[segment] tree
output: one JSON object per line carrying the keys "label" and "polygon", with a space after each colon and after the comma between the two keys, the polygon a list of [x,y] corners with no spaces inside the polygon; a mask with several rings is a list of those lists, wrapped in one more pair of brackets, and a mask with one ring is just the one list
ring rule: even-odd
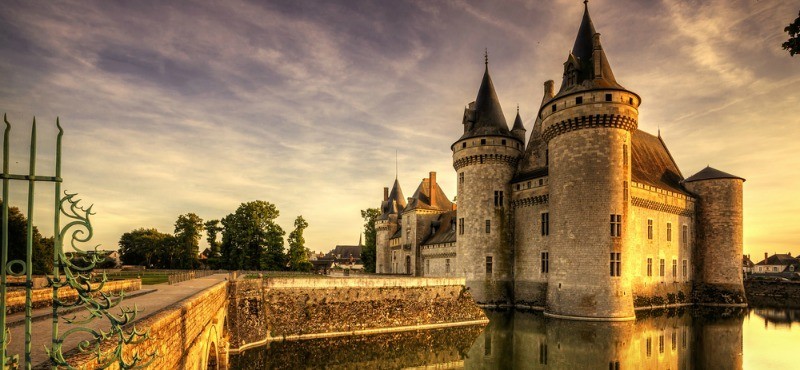
{"label": "tree", "polygon": [[193,213],[188,213],[179,216],[175,223],[174,237],[177,244],[177,250],[179,257],[176,267],[188,269],[197,268],[199,265],[198,257],[199,249],[199,242],[204,228],[203,221],[200,217]]}
{"label": "tree", "polygon": [[788,50],[792,57],[796,54],[800,54],[800,12],[798,18],[784,28],[784,31],[788,33],[790,37],[787,41],[782,44],[783,49]]}
{"label": "tree", "polygon": [[211,268],[220,268],[220,243],[217,237],[223,230],[219,220],[214,219],[204,222],[207,237],[207,241],[209,245],[208,264]]}
{"label": "tree", "polygon": [[171,235],[159,232],[157,229],[150,229],[140,228],[123,234],[120,238],[119,245],[120,258],[124,264],[133,265],[141,265],[149,267],[162,268],[173,268],[177,261],[178,252],[175,238]]}
{"label": "tree", "polygon": [[295,221],[294,224],[295,229],[288,235],[289,253],[288,251],[289,266],[291,270],[309,272],[313,267],[313,266],[308,259],[307,249],[305,247],[305,241],[303,235],[304,230],[309,226],[302,216],[298,216]]}
{"label": "tree", "polygon": [[361,257],[365,271],[374,273],[376,270],[376,235],[375,222],[381,213],[379,209],[375,208],[369,208],[365,210],[361,210],[361,217],[365,220],[364,229],[365,242],[362,251]]}
{"label": "tree", "polygon": [[281,227],[273,221],[280,215],[277,206],[261,200],[241,204],[234,213],[228,215],[220,221],[223,226],[221,252],[222,267],[230,269],[237,269],[258,270],[262,269],[273,270],[284,270],[286,265],[286,258],[283,237],[285,233]]}
{"label": "tree", "polygon": [[[27,247],[27,219],[20,211],[17,207],[9,206],[8,213],[9,218],[8,223],[8,261],[17,260],[26,261]],[[34,226],[32,232],[32,273],[39,275],[52,273],[53,263],[53,238],[43,238],[38,229]],[[0,237],[2,237],[2,231],[0,228]],[[2,200],[0,200],[0,205],[2,205]]]}

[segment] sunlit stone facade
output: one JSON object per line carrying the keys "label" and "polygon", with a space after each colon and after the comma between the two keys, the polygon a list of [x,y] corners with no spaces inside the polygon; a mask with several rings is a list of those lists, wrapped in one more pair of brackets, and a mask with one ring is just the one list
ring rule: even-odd
{"label": "sunlit stone facade", "polygon": [[474,298],[482,304],[518,306],[544,310],[548,316],[610,320],[632,320],[635,307],[697,302],[735,304],[744,302],[740,263],[742,252],[742,179],[709,167],[685,179],[660,136],[638,130],[640,96],[618,84],[586,8],[573,49],[566,59],[560,90],[556,91],[554,81],[547,81],[528,141],[524,142],[526,130],[519,112],[510,131],[489,73],[488,61],[476,99],[464,108],[463,135],[451,145],[457,180],[457,211],[438,186],[433,172],[406,202],[396,180],[391,192],[386,187],[378,229],[378,272],[422,276],[464,276]]}

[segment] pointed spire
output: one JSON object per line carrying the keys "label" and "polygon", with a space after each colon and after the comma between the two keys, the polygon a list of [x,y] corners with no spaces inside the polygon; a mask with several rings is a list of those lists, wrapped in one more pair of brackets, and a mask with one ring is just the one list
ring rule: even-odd
{"label": "pointed spire", "polygon": [[488,49],[485,52],[485,70],[477,96],[473,106],[473,111],[470,118],[471,125],[465,125],[468,129],[460,139],[478,136],[506,136],[513,137],[510,132],[492,81],[488,68]]}
{"label": "pointed spire", "polygon": [[359,241],[358,246],[362,246],[363,245],[362,242],[362,233],[360,233],[359,236]]}

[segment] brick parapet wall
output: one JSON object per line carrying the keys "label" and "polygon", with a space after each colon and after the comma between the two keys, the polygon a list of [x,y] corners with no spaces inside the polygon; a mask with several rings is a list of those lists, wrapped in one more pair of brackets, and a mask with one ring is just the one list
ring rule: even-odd
{"label": "brick parapet wall", "polygon": [[[141,289],[141,279],[127,279],[125,280],[119,280],[109,281],[105,283],[101,291],[106,293],[111,292],[115,293],[136,291]],[[25,309],[26,293],[24,289],[7,291],[6,300],[7,313],[21,312]],[[32,290],[32,302],[33,308],[39,308],[52,306],[53,293],[52,288],[43,288]],[[67,301],[74,300],[77,296],[77,292],[73,289],[64,287],[59,290],[59,299]],[[91,286],[97,289],[98,282]]]}

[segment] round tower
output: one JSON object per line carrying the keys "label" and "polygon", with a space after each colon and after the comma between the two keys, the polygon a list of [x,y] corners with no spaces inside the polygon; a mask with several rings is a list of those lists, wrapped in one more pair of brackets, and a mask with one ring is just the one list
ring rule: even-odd
{"label": "round tower", "polygon": [[539,113],[542,124],[542,136],[546,143],[549,173],[549,202],[551,229],[546,314],[557,317],[614,320],[633,320],[634,316],[631,281],[632,256],[629,252],[628,215],[630,204],[625,188],[631,181],[631,135],[637,128],[640,97],[624,88],[616,82],[586,7],[574,46],[564,66],[564,74],[560,91],[541,107]]}
{"label": "round tower", "polygon": [[510,225],[511,208],[510,181],[513,176],[524,145],[521,139],[510,132],[489,74],[487,60],[485,72],[476,100],[466,108],[463,119],[464,135],[452,145],[454,167],[457,173],[457,237],[456,246],[458,262],[456,271],[465,276],[467,286],[477,303],[509,304],[513,302],[513,279],[512,270],[513,246],[511,242]]}
{"label": "round tower", "polygon": [[684,180],[686,188],[697,196],[695,248],[695,298],[701,303],[743,304],[745,300],[741,263],[743,252],[743,184],[745,179],[708,167]]}

